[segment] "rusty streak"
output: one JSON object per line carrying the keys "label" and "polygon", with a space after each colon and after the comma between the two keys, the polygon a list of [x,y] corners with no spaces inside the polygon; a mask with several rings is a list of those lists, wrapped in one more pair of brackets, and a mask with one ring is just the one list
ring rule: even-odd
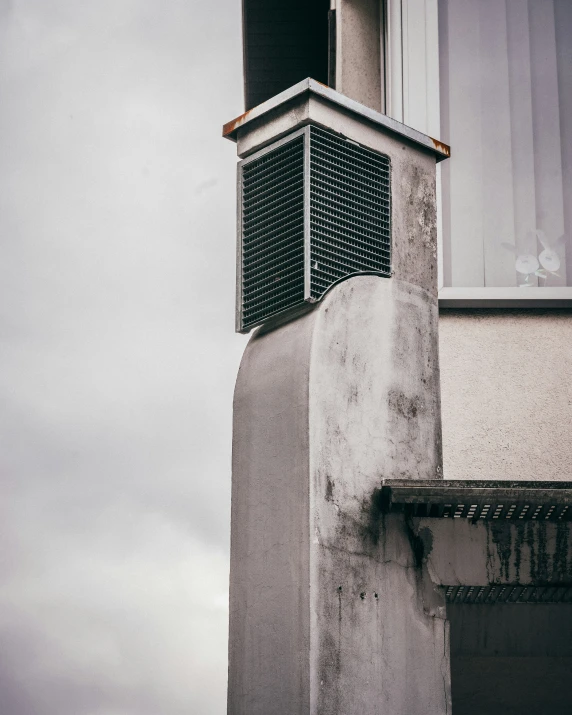
{"label": "rusty streak", "polygon": [[433,138],[431,138],[431,140],[433,144],[436,149],[444,154],[448,157],[452,156],[451,155],[451,151],[449,146]]}
{"label": "rusty streak", "polygon": [[249,110],[244,113],[238,117],[223,125],[222,136],[225,137],[231,134],[243,124],[247,121],[248,117],[252,110]]}

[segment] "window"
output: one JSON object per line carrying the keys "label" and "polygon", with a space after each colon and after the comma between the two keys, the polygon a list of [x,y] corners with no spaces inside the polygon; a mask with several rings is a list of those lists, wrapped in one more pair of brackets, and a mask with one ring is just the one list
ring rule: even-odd
{"label": "window", "polygon": [[537,715],[560,714],[569,712],[569,685],[572,662],[572,645],[568,635],[572,626],[572,607],[568,604],[526,603],[504,603],[500,604],[447,604],[447,615],[450,622],[450,639],[452,708],[454,715],[519,715],[529,713]]}
{"label": "window", "polygon": [[245,108],[249,110],[302,80],[311,77],[323,83],[328,83],[328,14],[331,0],[315,0],[310,3],[299,0],[284,2],[280,0],[243,0],[243,33],[245,96]]}
{"label": "window", "polygon": [[467,288],[524,288],[542,296],[538,289],[572,287],[572,2],[568,0],[386,0],[387,110],[394,117],[452,145],[452,160],[441,164],[441,278],[444,286]]}

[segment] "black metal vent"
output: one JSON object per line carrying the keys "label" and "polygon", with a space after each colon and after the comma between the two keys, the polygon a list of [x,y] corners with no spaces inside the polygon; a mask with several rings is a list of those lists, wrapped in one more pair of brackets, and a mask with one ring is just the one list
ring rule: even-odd
{"label": "black metal vent", "polygon": [[242,166],[242,191],[241,204],[242,220],[241,273],[239,277],[242,313],[240,329],[249,328],[284,310],[303,303],[304,299],[304,137],[301,136]]}
{"label": "black metal vent", "polygon": [[401,512],[410,517],[468,519],[473,522],[488,521],[520,523],[524,521],[551,522],[572,522],[572,482],[552,482],[465,480],[440,480],[385,480],[382,487],[382,503],[385,511]]}
{"label": "black metal vent", "polygon": [[318,301],[334,283],[351,275],[362,273],[391,274],[391,235],[390,162],[389,158],[326,130],[309,125],[239,163],[239,225],[237,330],[245,332],[275,316]]}
{"label": "black metal vent", "polygon": [[390,276],[390,169],[389,158],[321,129],[310,127],[309,137],[310,169],[310,209],[311,297],[317,301],[333,283],[354,273],[373,272]]}
{"label": "black metal vent", "polygon": [[444,587],[447,603],[464,604],[480,604],[491,605],[508,603],[509,604],[539,604],[572,603],[572,587],[567,585],[543,585],[539,586],[531,585],[500,585],[477,586],[453,585]]}

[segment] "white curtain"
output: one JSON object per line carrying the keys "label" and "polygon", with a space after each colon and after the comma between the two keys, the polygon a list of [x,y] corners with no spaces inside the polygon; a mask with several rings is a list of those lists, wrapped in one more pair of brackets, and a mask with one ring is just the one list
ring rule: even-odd
{"label": "white curtain", "polygon": [[572,0],[439,0],[439,29],[441,124],[442,138],[452,146],[452,159],[442,165],[443,195],[444,267],[445,286],[563,286],[572,284]]}

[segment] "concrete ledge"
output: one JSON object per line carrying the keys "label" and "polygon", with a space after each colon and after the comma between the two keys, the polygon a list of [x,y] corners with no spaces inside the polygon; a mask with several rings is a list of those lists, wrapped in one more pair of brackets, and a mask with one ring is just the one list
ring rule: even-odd
{"label": "concrete ledge", "polygon": [[534,288],[502,287],[478,287],[472,288],[444,287],[439,290],[439,307],[447,309],[482,308],[491,308],[495,309],[512,308],[539,309],[572,308],[572,287]]}
{"label": "concrete ledge", "polygon": [[242,129],[268,113],[285,112],[290,102],[304,96],[313,95],[339,108],[347,110],[363,119],[367,120],[379,129],[388,129],[392,132],[410,141],[418,147],[429,151],[434,154],[437,162],[449,158],[451,151],[449,146],[362,104],[312,79],[308,78],[225,124],[222,131],[222,136],[233,141],[237,141],[239,129]]}
{"label": "concrete ledge", "polygon": [[542,521],[522,523],[499,521],[490,521],[474,523],[466,519],[447,519],[413,518],[410,523],[417,542],[416,549],[428,569],[432,583],[436,586],[455,586],[484,587],[492,585],[525,586],[549,586],[572,587],[572,564],[569,557],[572,552],[572,529],[569,523],[553,523]]}

